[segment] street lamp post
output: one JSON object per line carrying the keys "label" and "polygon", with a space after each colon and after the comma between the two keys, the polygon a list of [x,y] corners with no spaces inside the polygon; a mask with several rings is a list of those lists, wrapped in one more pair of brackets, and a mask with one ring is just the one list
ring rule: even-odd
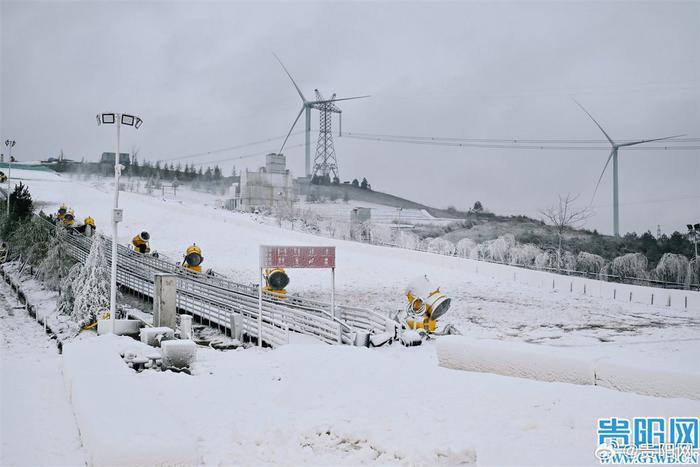
{"label": "street lamp post", "polygon": [[698,236],[700,236],[700,223],[697,223],[693,225],[691,224],[687,224],[688,232],[688,234],[693,236],[694,245],[695,251],[695,256],[696,266],[698,263],[698,248],[697,244]]}
{"label": "street lamp post", "polygon": [[12,160],[13,162],[12,155],[12,148],[16,145],[16,141],[7,139],[4,144],[7,146],[9,151],[8,160],[8,168],[7,183],[8,187],[7,192],[7,214],[9,217],[10,211],[10,204],[11,174]]}
{"label": "street lamp post", "polygon": [[129,114],[109,113],[97,114],[97,122],[98,126],[102,124],[114,124],[116,128],[117,137],[115,158],[114,165],[115,183],[114,202],[112,213],[112,244],[110,306],[110,331],[115,334],[115,323],[117,308],[116,304],[117,288],[117,258],[118,236],[118,223],[122,220],[123,212],[118,208],[119,190],[119,178],[123,167],[120,163],[120,131],[121,125],[127,125],[139,129],[143,122],[140,118]]}

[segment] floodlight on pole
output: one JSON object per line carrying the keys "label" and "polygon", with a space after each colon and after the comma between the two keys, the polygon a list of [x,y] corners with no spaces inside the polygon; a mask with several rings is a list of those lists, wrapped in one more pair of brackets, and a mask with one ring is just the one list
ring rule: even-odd
{"label": "floodlight on pole", "polygon": [[7,185],[8,183],[7,192],[7,212],[8,218],[10,213],[10,204],[11,186],[10,182],[11,178],[11,170],[13,158],[12,157],[12,148],[16,145],[16,141],[7,139],[5,142],[6,147],[8,147],[9,154],[8,155],[8,166]]}
{"label": "floodlight on pole", "polygon": [[120,131],[121,125],[132,126],[137,129],[141,127],[142,122],[141,118],[130,114],[108,113],[97,114],[97,122],[98,126],[105,124],[115,124],[117,137],[114,165],[115,181],[114,202],[112,214],[112,237],[111,272],[110,305],[110,329],[113,334],[115,331],[115,323],[117,308],[116,304],[117,288],[117,265],[118,223],[122,220],[123,214],[122,210],[118,208],[119,190],[119,178],[123,167],[120,163]]}

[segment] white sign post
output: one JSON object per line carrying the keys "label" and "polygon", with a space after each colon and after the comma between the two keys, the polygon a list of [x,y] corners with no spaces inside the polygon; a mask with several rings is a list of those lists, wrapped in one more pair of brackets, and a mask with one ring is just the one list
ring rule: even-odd
{"label": "white sign post", "polygon": [[335,318],[335,247],[329,246],[315,246],[311,247],[299,246],[278,246],[260,245],[260,272],[258,314],[258,345],[262,347],[262,306],[264,274],[264,269],[271,268],[327,268],[331,269],[331,314]]}

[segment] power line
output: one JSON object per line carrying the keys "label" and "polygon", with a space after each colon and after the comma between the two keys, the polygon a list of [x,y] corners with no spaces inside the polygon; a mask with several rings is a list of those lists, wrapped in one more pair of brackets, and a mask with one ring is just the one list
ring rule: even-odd
{"label": "power line", "polygon": [[[211,161],[199,162],[190,164],[196,166],[202,166],[206,165],[232,161],[237,160],[259,156],[268,154],[272,151],[268,150],[252,153],[244,155],[236,156]],[[287,146],[285,147],[289,148],[295,148],[304,146],[306,144],[303,143],[299,144]]]}
{"label": "power line", "polygon": [[[179,160],[196,158],[209,155],[257,145],[285,138],[286,134],[285,135],[277,136],[247,143],[228,147],[211,150],[203,152],[185,155],[164,159],[158,159],[159,161],[168,162]],[[303,131],[294,132],[291,136],[301,134]]]}
{"label": "power line", "polygon": [[[499,149],[545,150],[609,150],[610,146],[585,146],[563,145],[535,144],[520,144],[486,143],[472,142],[456,140],[454,141],[439,139],[435,137],[431,139],[419,139],[419,137],[387,137],[379,135],[373,136],[368,134],[362,135],[351,133],[345,133],[344,136],[348,138],[360,140],[407,144],[436,146]],[[666,145],[661,146],[625,147],[624,150],[700,150],[700,145],[692,145],[680,146]]]}
{"label": "power line", "polygon": [[[596,139],[560,139],[556,138],[544,139],[497,138],[474,138],[452,137],[425,136],[402,135],[344,132],[344,136],[351,136],[371,138],[385,138],[413,140],[465,142],[480,143],[535,144],[598,144],[603,143],[608,144],[608,140]],[[674,138],[668,142],[700,142],[700,137],[694,137],[690,138]],[[628,142],[637,141],[642,138],[634,139],[622,139],[616,142],[621,144]]]}
{"label": "power line", "polygon": [[[696,195],[688,195],[690,196],[685,196],[670,198],[639,201],[635,201],[624,203],[619,203],[620,206],[627,205],[640,205],[655,204],[685,200],[700,199],[700,196]],[[614,204],[601,204],[599,205],[592,205],[591,207],[595,208],[606,207],[610,207]]]}

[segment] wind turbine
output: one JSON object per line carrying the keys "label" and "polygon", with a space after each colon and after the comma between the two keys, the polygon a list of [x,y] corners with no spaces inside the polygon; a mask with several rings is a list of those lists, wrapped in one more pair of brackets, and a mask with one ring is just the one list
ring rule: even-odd
{"label": "wind turbine", "polygon": [[287,135],[279,151],[281,153],[286,143],[301,115],[305,112],[305,176],[310,178],[311,174],[310,145],[311,115],[311,109],[323,110],[327,104],[342,101],[371,97],[367,95],[342,98],[335,98],[311,101],[307,100],[285,66],[276,54],[273,54],[282,67],[294,86],[302,101],[302,106]]}
{"label": "wind turbine", "polygon": [[678,137],[684,135],[678,135],[652,139],[648,139],[633,141],[622,143],[615,143],[608,134],[594,118],[577,100],[573,99],[576,104],[585,112],[601,131],[609,142],[611,146],[611,150],[597,183],[594,191],[592,199],[594,198],[602,179],[611,159],[613,160],[613,221],[614,235],[619,236],[619,202],[618,165],[618,148],[625,147],[650,142],[665,140]]}

